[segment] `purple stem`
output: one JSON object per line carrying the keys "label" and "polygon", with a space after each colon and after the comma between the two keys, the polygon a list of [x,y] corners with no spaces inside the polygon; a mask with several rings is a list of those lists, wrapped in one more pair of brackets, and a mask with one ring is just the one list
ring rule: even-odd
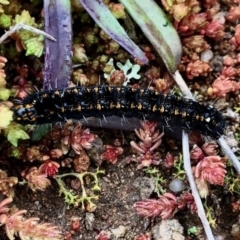
{"label": "purple stem", "polygon": [[148,60],[143,51],[130,39],[128,35],[118,22],[106,5],[104,4],[102,0],[79,0],[79,1],[85,9],[94,20],[101,29],[105,32],[115,41],[136,58],[145,64],[148,64]]}
{"label": "purple stem", "polygon": [[43,88],[44,90],[57,89],[63,89],[67,87],[70,80],[71,71],[72,63],[72,32],[71,9],[71,5],[70,0],[44,0],[44,6],[45,32],[57,39],[56,43],[46,38],[45,39],[45,58],[44,81]]}

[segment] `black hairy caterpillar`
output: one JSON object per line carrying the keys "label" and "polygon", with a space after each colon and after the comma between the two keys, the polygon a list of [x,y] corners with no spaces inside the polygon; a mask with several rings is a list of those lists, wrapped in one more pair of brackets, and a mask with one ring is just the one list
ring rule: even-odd
{"label": "black hairy caterpillar", "polygon": [[51,123],[61,121],[68,119],[81,119],[91,117],[103,118],[114,115],[119,117],[128,118],[134,117],[158,122],[170,128],[173,126],[178,126],[184,129],[189,130],[196,131],[208,136],[218,139],[223,134],[225,126],[225,120],[218,110],[209,105],[203,105],[190,99],[182,98],[172,94],[164,94],[148,89],[137,89],[129,87],[112,87],[104,85],[95,87],[77,87],[60,90],[56,90],[37,92],[28,96],[20,103],[13,108],[15,113],[15,120],[22,123],[29,124],[36,124]]}

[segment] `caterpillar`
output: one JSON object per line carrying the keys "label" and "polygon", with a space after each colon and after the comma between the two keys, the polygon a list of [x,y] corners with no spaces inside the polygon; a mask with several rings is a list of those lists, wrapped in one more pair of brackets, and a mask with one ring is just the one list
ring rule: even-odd
{"label": "caterpillar", "polygon": [[178,126],[186,130],[197,131],[204,135],[217,139],[223,134],[225,126],[225,120],[218,110],[209,105],[203,105],[190,99],[180,97],[173,94],[164,94],[148,89],[137,89],[130,87],[113,87],[105,85],[94,87],[76,87],[60,90],[43,91],[34,93],[25,98],[13,107],[16,121],[25,124],[39,124],[59,122],[68,119],[81,119],[91,117],[103,118],[114,115],[120,117],[124,117],[128,118],[135,117],[157,122],[170,128],[173,126]]}

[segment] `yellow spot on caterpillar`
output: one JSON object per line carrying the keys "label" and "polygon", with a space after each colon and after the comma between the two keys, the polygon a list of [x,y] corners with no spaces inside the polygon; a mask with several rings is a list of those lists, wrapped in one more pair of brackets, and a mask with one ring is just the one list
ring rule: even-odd
{"label": "yellow spot on caterpillar", "polygon": [[186,111],[183,111],[182,116],[184,119],[187,115]]}
{"label": "yellow spot on caterpillar", "polygon": [[164,113],[165,109],[163,105],[160,110],[161,113]]}
{"label": "yellow spot on caterpillar", "polygon": [[116,108],[118,109],[122,108],[121,107],[120,103],[118,102],[117,101]]}
{"label": "yellow spot on caterpillar", "polygon": [[132,93],[133,92],[136,92],[137,89],[133,88],[131,88]]}
{"label": "yellow spot on caterpillar", "polygon": [[32,117],[34,118],[31,118],[31,122],[35,122],[36,121],[36,117]]}
{"label": "yellow spot on caterpillar", "polygon": [[98,87],[95,87],[94,90],[97,94],[99,90]]}
{"label": "yellow spot on caterpillar", "polygon": [[115,107],[115,103],[114,105],[111,101],[110,105],[110,109],[116,108]]}
{"label": "yellow spot on caterpillar", "polygon": [[153,107],[152,111],[155,112],[157,111],[157,107],[156,103]]}
{"label": "yellow spot on caterpillar", "polygon": [[98,102],[97,106],[97,110],[101,110],[101,106]]}
{"label": "yellow spot on caterpillar", "polygon": [[26,104],[25,108],[28,109],[32,108],[34,106],[31,104]]}
{"label": "yellow spot on caterpillar", "polygon": [[81,106],[79,104],[76,109],[77,111],[81,112]]}
{"label": "yellow spot on caterpillar", "polygon": [[174,115],[179,115],[179,109],[177,107],[174,112]]}
{"label": "yellow spot on caterpillar", "polygon": [[138,110],[141,110],[142,108],[142,103],[138,103],[138,107],[137,105]]}

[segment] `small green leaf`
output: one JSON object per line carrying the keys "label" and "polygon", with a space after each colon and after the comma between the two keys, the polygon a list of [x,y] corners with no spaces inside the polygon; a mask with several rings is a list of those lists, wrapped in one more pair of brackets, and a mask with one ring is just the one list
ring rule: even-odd
{"label": "small green leaf", "polygon": [[0,100],[7,101],[8,99],[11,95],[11,90],[4,88],[0,88]]}
{"label": "small green leaf", "polygon": [[12,120],[13,113],[8,107],[3,104],[0,104],[0,129],[4,129],[7,128]]}
{"label": "small green leaf", "polygon": [[24,127],[22,125],[18,124],[17,124],[11,123],[13,124],[10,124],[5,132],[6,135],[9,142],[16,147],[17,147],[18,143],[19,138],[20,139],[25,140],[30,138],[28,134],[24,131]]}
{"label": "small green leaf", "polygon": [[197,233],[197,228],[194,226],[188,229],[188,235],[195,234]]}
{"label": "small green leaf", "polygon": [[176,71],[181,58],[182,52],[182,48],[180,40],[177,32],[165,14],[157,4],[152,0],[119,0],[126,8],[129,13],[135,21],[140,27],[145,35],[149,40],[159,55],[160,55],[168,70],[172,73]]}
{"label": "small green leaf", "polygon": [[41,124],[43,125],[39,125],[33,133],[31,137],[31,140],[34,141],[38,141],[51,130],[52,124]]}

